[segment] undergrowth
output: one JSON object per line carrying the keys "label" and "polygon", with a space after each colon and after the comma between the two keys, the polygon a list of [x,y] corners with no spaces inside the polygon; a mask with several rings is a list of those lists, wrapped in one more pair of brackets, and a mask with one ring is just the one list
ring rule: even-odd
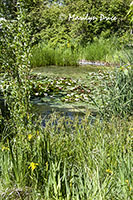
{"label": "undergrowth", "polygon": [[56,112],[47,123],[45,129],[38,125],[33,128],[33,122],[28,122],[31,129],[25,130],[25,134],[18,133],[14,138],[4,137],[0,145],[0,167],[1,171],[0,180],[0,195],[2,200],[8,199],[13,200],[24,199],[41,200],[48,199],[52,200],[56,199],[67,200],[71,199],[75,200],[82,199],[98,199],[96,200],[103,199],[122,199],[127,200],[132,198],[132,149],[132,142],[130,138],[132,134],[133,129],[131,121],[117,119],[113,119],[109,122],[100,121],[98,118],[94,123],[90,125],[87,114],[80,124],[77,117],[73,123],[70,119],[66,119],[58,116]]}

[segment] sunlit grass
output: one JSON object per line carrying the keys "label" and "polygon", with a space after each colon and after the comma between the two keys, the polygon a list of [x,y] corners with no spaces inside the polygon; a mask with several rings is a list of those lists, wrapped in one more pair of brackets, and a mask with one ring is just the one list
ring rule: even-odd
{"label": "sunlit grass", "polygon": [[78,63],[78,54],[76,52],[72,52],[71,48],[67,47],[63,47],[61,46],[54,48],[49,46],[44,43],[41,43],[33,47],[32,52],[31,63],[32,67],[38,67],[51,65],[64,66],[76,66]]}
{"label": "sunlit grass", "polygon": [[70,44],[69,45],[69,46],[65,44],[64,45],[60,44],[56,47],[49,46],[49,43],[45,43],[43,42],[36,45],[32,48],[32,52],[31,63],[32,67],[39,67],[52,65],[61,66],[77,66],[80,60],[84,59],[90,61],[95,61],[106,62],[112,64],[118,64],[127,63],[128,59],[126,54],[125,51],[130,55],[128,56],[132,56],[132,51],[131,49],[127,49],[121,46],[120,43],[117,38],[113,37],[115,38],[106,39],[100,38],[101,39],[96,38],[91,44],[90,42],[83,47],[83,46],[75,44],[76,45]]}
{"label": "sunlit grass", "polygon": [[125,199],[123,200],[131,199],[132,193],[132,143],[130,138],[132,134],[132,121],[125,119],[121,120],[117,119],[113,119],[108,122],[96,119],[94,124],[90,124],[87,116],[79,123],[78,118],[73,121],[60,117],[58,113],[54,113],[50,120],[47,123],[45,129],[38,125],[34,129],[25,131],[25,135],[17,135],[13,138],[9,140],[4,138],[0,145],[1,146],[0,155],[0,165],[1,169],[0,182],[0,195],[2,200],[9,199],[31,199],[35,200],[46,199],[75,199],[97,199]]}

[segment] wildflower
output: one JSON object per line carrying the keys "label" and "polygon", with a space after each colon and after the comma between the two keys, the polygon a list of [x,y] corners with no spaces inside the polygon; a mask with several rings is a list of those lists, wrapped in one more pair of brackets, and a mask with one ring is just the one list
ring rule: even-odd
{"label": "wildflower", "polygon": [[106,172],[110,174],[114,173],[109,169],[107,169]]}
{"label": "wildflower", "polygon": [[133,128],[130,128],[129,131],[133,131]]}
{"label": "wildflower", "polygon": [[70,189],[72,186],[72,182],[70,182]]}
{"label": "wildflower", "polygon": [[32,139],[33,135],[31,134],[29,134],[28,137],[29,141]]}
{"label": "wildflower", "polygon": [[39,134],[39,130],[38,129],[36,133],[37,133],[38,136]]}
{"label": "wildflower", "polygon": [[127,184],[129,188],[129,191],[133,190],[132,189],[130,186],[129,182],[130,181],[126,180],[125,181]]}
{"label": "wildflower", "polygon": [[38,163],[31,162],[29,167],[27,168],[31,168],[32,172],[33,172],[36,167],[37,165],[38,167]]}
{"label": "wildflower", "polygon": [[129,184],[129,181],[127,180],[124,181],[128,184]]}
{"label": "wildflower", "polygon": [[2,151],[8,150],[9,152],[9,148],[5,146],[3,146],[2,149]]}
{"label": "wildflower", "polygon": [[68,49],[70,46],[70,44],[68,42],[67,45]]}

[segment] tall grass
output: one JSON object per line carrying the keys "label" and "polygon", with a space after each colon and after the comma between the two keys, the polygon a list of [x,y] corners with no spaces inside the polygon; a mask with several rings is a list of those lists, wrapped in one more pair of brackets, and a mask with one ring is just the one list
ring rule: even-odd
{"label": "tall grass", "polygon": [[112,55],[114,50],[115,50],[115,47],[113,46],[113,42],[114,41],[110,40],[105,39],[107,40],[100,38],[102,39],[97,39],[93,41],[95,42],[87,44],[87,46],[83,49],[83,53],[84,59],[92,61],[106,61],[107,55]]}
{"label": "tall grass", "polygon": [[61,46],[57,47],[50,47],[50,46],[43,43],[41,43],[33,47],[32,52],[31,63],[32,67],[38,67],[51,65],[66,66],[71,66],[76,65],[78,64],[77,59],[78,57],[76,51],[71,51],[73,50],[69,47],[65,47]]}
{"label": "tall grass", "polygon": [[[77,200],[81,199],[86,200],[97,199],[95,200],[118,199],[122,199],[127,200],[132,198],[132,147],[131,149],[132,143],[130,137],[133,129],[130,122],[114,119],[110,122],[100,122],[98,119],[93,125],[89,124],[88,118],[87,114],[79,125],[78,119],[73,122],[60,117],[55,112],[47,124],[45,129],[38,125],[34,129],[31,123],[32,129],[25,130],[25,134],[20,134],[9,140],[4,138],[0,145],[1,145],[0,156],[0,167],[1,171],[0,176],[0,199],[3,200],[7,199],[12,200],[24,199],[25,200],[55,200],[71,200],[69,199]],[[58,123],[54,122],[58,117]]]}
{"label": "tall grass", "polygon": [[104,83],[103,82],[104,94],[101,90],[101,94],[100,94],[102,101],[102,113],[107,116],[118,116],[123,117],[126,115],[133,115],[133,65],[128,65],[124,66],[124,65],[119,68],[115,70],[115,72],[110,73],[108,79],[109,80]]}
{"label": "tall grass", "polygon": [[[118,39],[114,37],[115,38],[105,39],[101,38],[99,39],[97,38],[91,43],[86,44],[84,47],[80,45],[74,44],[69,43],[59,44],[55,47],[50,46],[49,43],[45,43],[43,42],[36,45],[32,48],[32,52],[31,63],[32,67],[38,67],[51,65],[64,66],[71,66],[78,65],[78,61],[83,59],[91,61],[99,61],[108,62],[114,64],[116,63],[121,64],[122,61],[127,62],[127,58],[125,55],[124,49],[122,48],[120,43]],[[128,51],[132,52],[132,50],[130,49],[125,51],[129,52]]]}

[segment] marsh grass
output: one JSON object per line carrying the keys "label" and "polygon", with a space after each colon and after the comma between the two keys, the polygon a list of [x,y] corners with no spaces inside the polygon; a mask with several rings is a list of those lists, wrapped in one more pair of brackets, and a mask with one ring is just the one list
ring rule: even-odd
{"label": "marsh grass", "polygon": [[123,63],[127,63],[128,59],[126,53],[125,55],[125,50],[130,56],[132,52],[132,50],[131,49],[127,49],[121,46],[121,45],[119,41],[116,37],[107,39],[99,38],[95,38],[93,42],[91,44],[90,42],[83,47],[83,46],[75,44],[71,44],[71,42],[69,45],[65,43],[63,44],[59,44],[55,47],[49,45],[51,44],[44,42],[40,43],[34,46],[33,46],[32,50],[31,63],[32,67],[37,67],[53,65],[60,66],[74,66],[78,65],[78,61],[83,59],[91,61],[100,61],[107,62],[112,64],[116,64],[116,63],[120,65]]}
{"label": "marsh grass", "polygon": [[108,55],[109,55],[113,53],[114,49],[113,44],[112,46],[112,41],[108,40],[103,40],[102,38],[100,39],[93,40],[95,41],[92,43],[87,44],[87,45],[83,50],[83,55],[86,60],[95,61],[106,61],[107,54]]}
{"label": "marsh grass", "polygon": [[100,94],[102,101],[102,107],[101,105],[103,115],[108,116],[116,116],[123,117],[126,115],[132,115],[133,113],[133,66],[131,65],[124,65],[122,66],[114,71],[115,72],[110,73],[108,77],[108,81],[104,82],[103,83],[103,87],[105,92],[104,94],[101,90]]}
{"label": "marsh grass", "polygon": [[[2,200],[8,199],[12,200],[17,199],[28,199],[35,200],[54,199],[67,200],[71,199],[76,200],[81,199],[86,200],[97,199],[95,200],[118,199],[130,200],[132,196],[132,161],[131,157],[132,151],[132,143],[130,138],[132,133],[132,126],[131,121],[115,119],[110,120],[110,122],[102,121],[96,119],[94,125],[90,124],[87,116],[79,123],[78,118],[73,121],[60,117],[58,113],[54,113],[51,118],[47,123],[45,129],[38,125],[32,131],[25,131],[25,134],[19,134],[9,140],[5,139],[1,142],[0,157],[0,167],[1,171],[0,178],[0,195]],[[54,123],[58,118],[58,122]]]}
{"label": "marsh grass", "polygon": [[32,48],[32,52],[31,63],[32,67],[38,67],[51,65],[64,66],[76,66],[78,62],[77,63],[78,56],[76,51],[72,51],[70,47],[65,47],[61,46],[55,47],[54,48],[50,46],[45,44],[46,43],[40,43]]}

